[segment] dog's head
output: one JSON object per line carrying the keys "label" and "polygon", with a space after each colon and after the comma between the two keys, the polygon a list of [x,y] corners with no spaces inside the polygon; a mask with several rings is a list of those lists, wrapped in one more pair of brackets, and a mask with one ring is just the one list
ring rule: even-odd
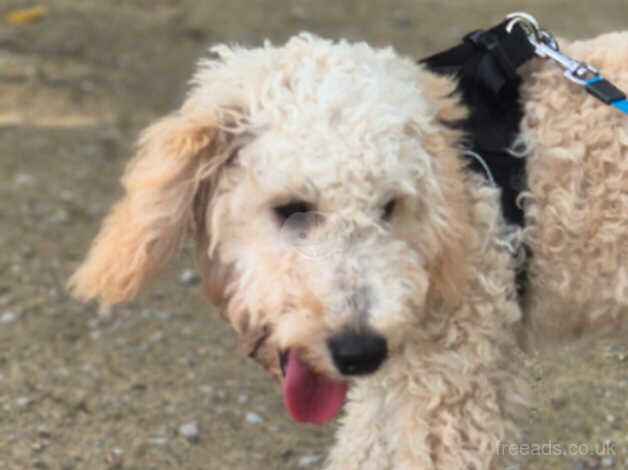
{"label": "dog's head", "polygon": [[204,287],[240,336],[245,351],[283,380],[287,406],[298,421],[323,422],[337,415],[351,379],[378,371],[387,358],[402,353],[406,340],[419,341],[430,304],[458,302],[465,270],[464,247],[468,215],[457,153],[457,134],[442,123],[463,118],[450,81],[430,76],[410,60],[400,58],[391,49],[376,50],[364,44],[334,43],[302,34],[281,47],[266,46],[258,49],[216,48],[219,59],[201,62],[189,95],[181,109],[148,128],[141,136],[138,153],[124,174],[125,197],[112,209],[86,260],[69,282],[74,294],[83,299],[97,299],[108,305],[129,300],[145,287],[175,253],[189,228],[196,233]]}

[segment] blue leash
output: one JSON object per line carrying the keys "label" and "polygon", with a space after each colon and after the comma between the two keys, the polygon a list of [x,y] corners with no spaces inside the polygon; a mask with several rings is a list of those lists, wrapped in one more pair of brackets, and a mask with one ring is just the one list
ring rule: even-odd
{"label": "blue leash", "polygon": [[628,114],[628,99],[624,99],[620,101],[618,101],[613,103],[613,106],[620,110],[621,111],[626,114]]}
{"label": "blue leash", "polygon": [[623,113],[628,114],[628,101],[625,94],[610,82],[599,75],[585,81],[585,86],[588,92],[605,103],[618,109]]}

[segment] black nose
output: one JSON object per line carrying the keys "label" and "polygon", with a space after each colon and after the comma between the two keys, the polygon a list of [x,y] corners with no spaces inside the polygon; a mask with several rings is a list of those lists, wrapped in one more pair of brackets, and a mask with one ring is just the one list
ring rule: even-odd
{"label": "black nose", "polygon": [[386,339],[381,336],[374,333],[366,333],[346,332],[332,337],[327,341],[334,363],[339,371],[344,375],[359,375],[371,373],[378,369],[387,356],[387,344]]}

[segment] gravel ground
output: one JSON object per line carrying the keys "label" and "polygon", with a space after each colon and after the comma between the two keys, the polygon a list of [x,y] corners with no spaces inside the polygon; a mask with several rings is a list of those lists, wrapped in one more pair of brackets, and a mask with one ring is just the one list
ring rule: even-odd
{"label": "gravel ground", "polygon": [[[507,1],[324,1],[236,0],[228,1],[124,0],[41,0],[49,9],[40,22],[12,27],[0,19],[0,469],[236,469],[249,470],[318,468],[332,437],[333,427],[297,427],[286,418],[278,388],[258,367],[238,355],[234,337],[198,292],[189,247],[181,256],[177,265],[148,295],[130,305],[107,313],[72,301],[63,291],[64,281],[83,256],[107,207],[121,193],[117,180],[139,129],[180,102],[195,62],[210,43],[228,41],[257,44],[266,36],[279,41],[302,29],[394,46],[416,57],[446,47],[467,31],[496,22],[509,10],[529,9],[559,35],[584,37],[604,31],[628,28],[628,3],[624,0],[588,2],[561,0]],[[559,444],[564,455],[530,457],[531,469],[628,469],[628,341],[625,334],[609,338],[594,338],[528,361],[535,374],[538,406],[531,415],[528,442]],[[568,444],[585,444],[590,452],[607,440],[615,444],[609,449],[597,449],[601,455],[573,456]],[[33,5],[26,1],[0,0],[0,16],[12,9]]]}

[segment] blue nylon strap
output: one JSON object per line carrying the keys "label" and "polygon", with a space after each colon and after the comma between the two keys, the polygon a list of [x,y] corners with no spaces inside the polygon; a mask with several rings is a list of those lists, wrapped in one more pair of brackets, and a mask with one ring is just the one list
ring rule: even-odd
{"label": "blue nylon strap", "polygon": [[592,94],[603,101],[613,106],[622,112],[628,115],[628,99],[625,98],[625,94],[618,89],[611,83],[604,79],[600,75],[586,81],[585,83],[588,91],[592,93],[592,88],[596,88],[591,86],[597,84],[601,85],[600,81],[606,85],[606,89],[611,88],[613,91],[614,95],[619,97],[621,99],[617,99],[614,101],[610,101],[609,98],[612,100],[611,96],[606,95],[602,97],[597,93],[594,92]]}
{"label": "blue nylon strap", "polygon": [[612,105],[621,111],[626,114],[628,114],[628,99],[624,99],[624,100],[614,102]]}

